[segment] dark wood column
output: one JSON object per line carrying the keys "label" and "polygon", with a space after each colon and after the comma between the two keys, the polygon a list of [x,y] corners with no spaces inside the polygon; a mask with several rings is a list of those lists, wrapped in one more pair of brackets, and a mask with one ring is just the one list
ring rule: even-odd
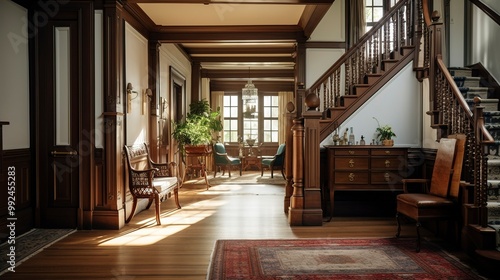
{"label": "dark wood column", "polygon": [[191,91],[191,102],[193,102],[201,100],[201,85],[200,87],[201,81],[201,66],[200,62],[192,62]]}
{"label": "dark wood column", "polygon": [[125,221],[123,204],[124,198],[124,179],[123,175],[124,169],[122,157],[122,152],[124,141],[124,102],[125,102],[123,70],[124,64],[124,25],[122,5],[118,1],[106,0],[104,4],[103,34],[104,42],[103,50],[104,102],[105,106],[103,115],[105,128],[104,136],[105,148],[104,146],[105,159],[104,176],[105,180],[101,189],[96,190],[96,202],[94,214],[94,228],[104,228],[117,229],[123,226]]}
{"label": "dark wood column", "polygon": [[159,103],[160,90],[160,56],[159,51],[161,43],[157,41],[149,41],[148,56],[148,87],[151,91],[152,95],[149,100],[150,104],[150,115],[149,124],[150,138],[149,140],[151,156],[157,163],[161,161],[160,151],[159,130],[158,122],[159,118],[158,114],[160,108],[158,107]]}

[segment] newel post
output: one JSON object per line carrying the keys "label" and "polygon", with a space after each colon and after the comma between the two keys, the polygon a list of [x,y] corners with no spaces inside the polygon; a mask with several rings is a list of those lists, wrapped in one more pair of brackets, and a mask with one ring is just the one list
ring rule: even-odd
{"label": "newel post", "polygon": [[292,146],[293,150],[292,159],[293,187],[292,194],[290,198],[290,205],[288,211],[288,218],[290,226],[297,226],[302,225],[302,215],[304,208],[303,180],[304,174],[304,121],[301,117],[293,120],[292,135]]}
{"label": "newel post", "polygon": [[294,151],[293,148],[293,135],[292,131],[293,123],[294,118],[296,118],[295,110],[295,106],[293,102],[289,102],[286,107],[287,113],[285,114],[286,120],[286,126],[285,128],[287,132],[286,135],[285,158],[285,175],[286,183],[285,187],[284,208],[284,212],[287,213],[290,206],[290,198],[293,192],[293,185],[292,187],[293,179],[293,170],[292,168]]}
{"label": "newel post", "polygon": [[[320,171],[320,120],[322,116],[322,112],[316,111],[321,102],[316,94],[310,92],[305,99],[305,104],[308,110],[302,113],[303,119],[299,121],[294,121],[294,152],[299,154],[294,154],[294,188],[289,215],[290,225],[298,219],[292,219],[292,210],[297,211],[298,205],[294,205],[296,193],[302,191],[301,201],[302,205],[302,221],[301,225],[306,225],[313,226],[322,225],[323,219],[321,204]],[[300,141],[300,143],[295,143],[295,141]]]}
{"label": "newel post", "polygon": [[442,56],[443,27],[442,23],[438,22],[440,15],[438,11],[434,11],[432,14],[432,24],[428,27],[429,31],[430,46],[429,63],[429,109],[432,113],[432,124],[437,124],[441,123],[441,118],[438,111],[436,107],[439,102],[437,99],[436,88],[437,90],[436,75],[437,67],[436,58]]}

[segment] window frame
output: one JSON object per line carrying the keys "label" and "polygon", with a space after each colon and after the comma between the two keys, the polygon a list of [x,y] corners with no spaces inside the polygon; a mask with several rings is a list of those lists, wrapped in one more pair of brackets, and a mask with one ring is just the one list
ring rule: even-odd
{"label": "window frame", "polygon": [[[259,92],[258,99],[258,106],[257,110],[258,114],[258,126],[257,143],[272,144],[278,144],[279,139],[276,139],[276,142],[263,142],[264,136],[264,130],[263,132],[264,124],[264,117],[263,113],[264,107],[264,96],[275,96],[279,98],[278,92]],[[241,92],[224,92],[224,98],[228,96],[237,96],[238,100],[238,130],[237,128],[238,134],[236,135],[243,137],[242,141],[246,141],[246,135],[243,134],[244,126],[244,120],[243,115],[244,111],[244,104]],[[238,144],[238,142],[233,141],[229,141],[224,137],[223,142],[230,144]],[[228,118],[224,113],[224,122]],[[278,123],[278,128],[275,130],[279,132],[279,120]],[[224,128],[222,133],[225,134]],[[276,121],[280,118],[276,117]],[[278,102],[278,109],[279,107],[279,100]],[[224,103],[224,107],[226,106]]]}

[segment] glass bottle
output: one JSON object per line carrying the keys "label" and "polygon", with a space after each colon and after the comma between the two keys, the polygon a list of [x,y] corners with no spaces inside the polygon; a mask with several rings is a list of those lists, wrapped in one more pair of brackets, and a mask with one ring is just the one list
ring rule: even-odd
{"label": "glass bottle", "polygon": [[364,137],[362,134],[361,139],[359,143],[361,145],[365,145],[365,142]]}
{"label": "glass bottle", "polygon": [[348,141],[350,145],[354,145],[355,143],[355,137],[353,133],[353,127],[350,127],[350,132],[349,139]]}

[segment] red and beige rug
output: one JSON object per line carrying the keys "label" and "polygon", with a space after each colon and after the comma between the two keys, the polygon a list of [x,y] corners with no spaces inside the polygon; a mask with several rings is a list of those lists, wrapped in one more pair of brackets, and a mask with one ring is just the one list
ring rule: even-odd
{"label": "red and beige rug", "polygon": [[483,279],[472,270],[438,248],[432,245],[424,243],[420,252],[415,253],[415,239],[393,239],[317,239],[263,240],[218,240],[215,245],[207,277],[208,280],[223,279],[243,279],[247,280],[264,279],[306,279],[310,280],[319,279]]}

